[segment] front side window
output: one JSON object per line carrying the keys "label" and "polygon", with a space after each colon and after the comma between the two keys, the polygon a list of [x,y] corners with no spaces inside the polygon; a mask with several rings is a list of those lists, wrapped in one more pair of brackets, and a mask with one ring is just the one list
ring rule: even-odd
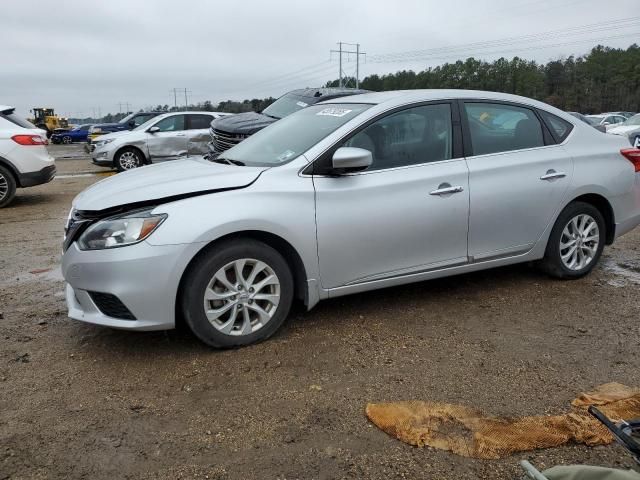
{"label": "front side window", "polygon": [[188,129],[191,130],[209,129],[213,117],[209,115],[199,114],[193,114],[189,116],[189,125]]}
{"label": "front side window", "polygon": [[449,104],[437,104],[417,107],[401,111],[387,116],[376,121],[362,130],[345,142],[342,146],[362,148],[371,151],[374,161],[367,171],[385,169],[452,159],[452,135],[451,108]]}
{"label": "front side window", "polygon": [[160,132],[165,132],[180,131],[185,129],[185,119],[184,115],[173,115],[175,116],[168,117],[158,122],[155,126],[158,127]]}
{"label": "front side window", "polygon": [[525,149],[540,147],[545,145],[542,126],[536,115],[531,109],[509,105],[486,103],[465,103],[465,109],[468,121],[473,155],[483,155]]}

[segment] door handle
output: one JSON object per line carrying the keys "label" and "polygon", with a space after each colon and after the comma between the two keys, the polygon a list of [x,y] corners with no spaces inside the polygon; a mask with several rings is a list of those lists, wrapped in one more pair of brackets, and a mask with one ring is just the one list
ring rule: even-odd
{"label": "door handle", "polygon": [[464,190],[462,186],[452,186],[448,183],[443,183],[438,186],[438,189],[434,190],[429,193],[431,195],[439,195],[439,196],[456,193],[460,193]]}
{"label": "door handle", "polygon": [[179,137],[183,137],[187,135],[184,133],[178,133],[174,136]]}
{"label": "door handle", "polygon": [[551,180],[559,178],[563,178],[566,177],[566,173],[562,172],[556,172],[555,170],[551,169],[546,172],[546,174],[540,177],[540,180]]}

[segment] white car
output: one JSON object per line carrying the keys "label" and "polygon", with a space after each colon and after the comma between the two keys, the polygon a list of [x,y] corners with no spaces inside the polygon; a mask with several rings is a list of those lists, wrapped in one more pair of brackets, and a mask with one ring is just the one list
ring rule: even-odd
{"label": "white car", "polygon": [[25,188],[49,182],[54,178],[56,171],[55,162],[46,149],[47,141],[45,131],[38,128],[26,120],[15,114],[15,107],[0,105],[0,208],[7,206],[14,199],[16,192],[16,188]]}
{"label": "white car", "polygon": [[616,126],[625,122],[628,119],[622,115],[614,114],[602,114],[598,115],[587,115],[586,118],[592,126],[604,126],[607,132],[612,128]]}
{"label": "white car", "polygon": [[640,148],[640,114],[631,117],[621,124],[619,124],[608,130],[607,133],[620,136],[627,137],[629,140],[630,144],[636,148]]}
{"label": "white car", "polygon": [[208,149],[210,123],[215,119],[230,114],[217,112],[188,111],[169,113],[157,116],[130,131],[115,132],[101,136],[92,141],[90,149],[93,163],[97,165],[112,167],[120,171],[128,170],[148,164],[177,159],[186,157],[190,155],[204,155]]}

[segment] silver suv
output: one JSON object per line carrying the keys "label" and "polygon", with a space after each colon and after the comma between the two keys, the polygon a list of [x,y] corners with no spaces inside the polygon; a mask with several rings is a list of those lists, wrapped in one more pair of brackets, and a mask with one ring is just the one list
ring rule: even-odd
{"label": "silver suv", "polygon": [[75,198],[67,225],[62,267],[70,317],[87,322],[131,330],[169,329],[181,317],[201,340],[215,347],[246,345],[269,337],[283,324],[295,298],[312,308],[321,299],[534,260],[553,277],[568,279],[583,277],[595,267],[605,246],[640,224],[640,150],[631,148],[626,138],[604,135],[569,115],[546,104],[516,96],[475,91],[429,90],[367,94],[324,102],[303,109],[265,128],[212,162],[194,158],[146,168],[98,182]]}

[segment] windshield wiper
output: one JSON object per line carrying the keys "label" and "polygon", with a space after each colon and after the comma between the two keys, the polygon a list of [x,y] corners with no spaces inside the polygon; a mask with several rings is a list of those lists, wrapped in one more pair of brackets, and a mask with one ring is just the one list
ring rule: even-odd
{"label": "windshield wiper", "polygon": [[241,162],[241,161],[229,159],[222,157],[218,157],[215,159],[211,160],[212,162],[231,165],[241,166],[245,166],[245,163]]}
{"label": "windshield wiper", "polygon": [[274,119],[279,120],[282,118],[280,117],[278,117],[273,115],[267,114],[263,112],[262,114],[266,116]]}

